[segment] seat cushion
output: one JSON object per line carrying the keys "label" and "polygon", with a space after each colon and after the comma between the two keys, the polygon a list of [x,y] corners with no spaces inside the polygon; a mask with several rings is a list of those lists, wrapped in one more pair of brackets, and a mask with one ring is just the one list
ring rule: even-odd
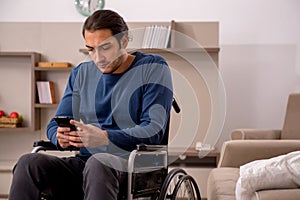
{"label": "seat cushion", "polygon": [[296,151],[287,154],[271,158],[272,159],[266,159],[253,161],[244,165],[240,167],[240,177],[237,183],[236,188],[236,196],[237,200],[250,199],[256,191],[272,189],[276,189],[297,188],[300,186],[300,168],[299,170],[300,162],[300,151]]}
{"label": "seat cushion", "polygon": [[211,171],[208,178],[207,193],[208,200],[235,200],[235,191],[236,183],[239,177],[239,168],[235,168],[224,167],[220,168],[216,168]]}
{"label": "seat cushion", "polygon": [[277,189],[275,190],[263,190],[256,193],[259,200],[299,200],[300,196],[300,189]]}
{"label": "seat cushion", "polygon": [[[239,178],[239,168],[232,168],[225,167],[221,168],[216,168],[211,171],[208,178],[207,193],[207,200],[236,200],[235,195],[235,191],[236,183]],[[300,187],[295,189],[282,189],[262,190],[255,193],[257,194],[252,196],[251,200],[257,199],[262,200],[299,200],[300,194]]]}

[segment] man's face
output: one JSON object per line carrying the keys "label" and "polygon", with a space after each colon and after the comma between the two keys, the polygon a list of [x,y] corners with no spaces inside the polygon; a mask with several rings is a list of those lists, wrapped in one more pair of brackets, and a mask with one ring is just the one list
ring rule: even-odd
{"label": "man's face", "polygon": [[107,29],[103,29],[101,30],[97,30],[93,32],[88,32],[90,31],[85,30],[85,38],[86,46],[90,55],[94,62],[102,73],[116,73],[119,71],[117,71],[121,65],[123,61],[122,60],[122,52],[124,51],[121,51],[120,46],[116,38],[112,36],[111,30]]}

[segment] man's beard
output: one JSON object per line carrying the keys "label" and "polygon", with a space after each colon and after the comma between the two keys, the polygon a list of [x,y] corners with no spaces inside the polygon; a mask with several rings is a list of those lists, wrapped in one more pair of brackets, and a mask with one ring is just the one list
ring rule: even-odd
{"label": "man's beard", "polygon": [[[121,55],[118,57],[106,67],[103,73],[105,74],[110,73],[110,74],[114,72],[119,69],[122,63],[122,61],[123,55]],[[110,71],[106,72],[107,67],[108,69],[109,67]]]}

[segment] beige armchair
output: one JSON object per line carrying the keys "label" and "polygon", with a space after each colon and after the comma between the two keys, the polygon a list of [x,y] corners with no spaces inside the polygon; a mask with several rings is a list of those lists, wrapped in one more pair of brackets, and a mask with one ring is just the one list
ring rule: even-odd
{"label": "beige armchair", "polygon": [[[300,150],[300,94],[293,93],[289,95],[289,96],[284,123],[282,130],[260,130],[242,129],[234,130],[231,135],[231,140],[224,143],[222,147],[220,160],[217,168],[214,169],[210,172],[208,180],[207,193],[208,200],[235,200],[235,193],[236,183],[240,175],[239,167],[254,160],[267,159],[277,156],[287,154],[287,153]],[[300,188],[295,185],[294,187],[277,189],[256,191],[251,200],[300,200]]]}

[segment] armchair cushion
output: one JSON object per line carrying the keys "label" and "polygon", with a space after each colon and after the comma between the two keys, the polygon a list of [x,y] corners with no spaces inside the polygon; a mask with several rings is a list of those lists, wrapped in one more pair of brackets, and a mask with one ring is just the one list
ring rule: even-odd
{"label": "armchair cushion", "polygon": [[256,191],[271,189],[275,189],[298,188],[300,185],[300,151],[296,151],[287,154],[271,158],[272,159],[266,159],[253,161],[244,165],[240,167],[240,176],[237,183],[236,188],[236,200],[250,200]]}

